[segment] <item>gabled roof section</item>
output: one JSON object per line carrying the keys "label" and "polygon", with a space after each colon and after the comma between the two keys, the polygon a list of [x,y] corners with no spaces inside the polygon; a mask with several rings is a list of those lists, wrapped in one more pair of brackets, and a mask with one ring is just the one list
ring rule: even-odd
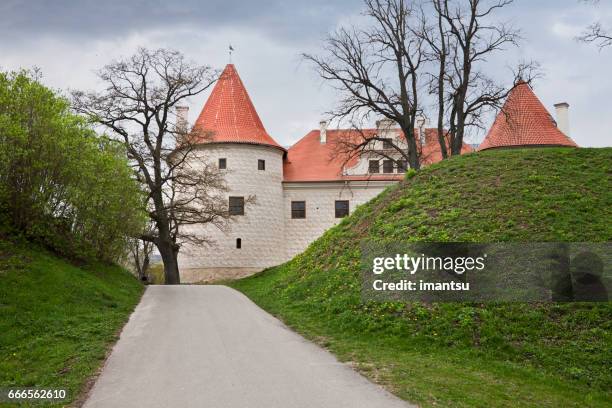
{"label": "gabled roof section", "polygon": [[[358,131],[346,129],[327,129],[327,142],[323,144],[320,141],[320,130],[313,130],[308,133],[301,139],[288,149],[286,160],[284,160],[283,181],[289,182],[302,181],[329,181],[350,180],[354,178],[342,174],[342,171],[345,159],[336,153],[337,141],[342,138],[359,137]],[[358,162],[357,158],[352,158],[346,165],[348,168],[353,166]],[[385,180],[393,179],[393,174],[387,174]],[[382,175],[375,175],[376,178]],[[369,130],[364,130],[364,132],[369,132]]]}
{"label": "gabled roof section", "polygon": [[480,145],[478,150],[506,147],[537,146],[560,146],[577,147],[576,143],[557,128],[553,118],[526,82],[520,81],[510,93],[502,109],[497,116],[485,139]]}
{"label": "gabled roof section", "polygon": [[194,134],[201,134],[201,140],[195,142],[210,143],[244,143],[269,145],[283,149],[267,132],[233,64],[228,64],[220,76],[194,125]]}
{"label": "gabled roof section", "polygon": [[[327,141],[324,145],[320,141],[320,130],[312,130],[301,139],[289,148],[284,165],[284,182],[308,182],[353,180],[376,181],[400,180],[404,178],[404,173],[384,173],[359,175],[349,175],[343,174],[343,164],[347,169],[357,165],[358,158],[354,157],[345,164],[345,159],[337,151],[338,141],[349,139],[353,137],[360,141],[363,137],[372,137],[376,135],[378,129],[327,129]],[[422,164],[426,165],[441,161],[442,157],[437,135],[437,129],[427,128],[425,132],[426,142],[421,151]],[[465,143],[461,153],[466,153],[474,151]]]}

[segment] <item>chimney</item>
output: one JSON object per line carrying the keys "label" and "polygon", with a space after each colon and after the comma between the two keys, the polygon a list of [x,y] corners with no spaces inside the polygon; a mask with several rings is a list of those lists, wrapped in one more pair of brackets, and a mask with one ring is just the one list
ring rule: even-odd
{"label": "chimney", "polygon": [[178,131],[182,133],[187,133],[188,129],[188,115],[189,107],[185,106],[176,106],[176,121],[175,125]]}
{"label": "chimney", "polygon": [[320,122],[320,142],[321,144],[325,144],[327,139],[327,133],[326,135],[327,127],[327,121],[323,120],[321,121]]}
{"label": "chimney", "polygon": [[428,122],[427,118],[422,115],[420,115],[416,117],[416,122],[418,133],[418,135],[421,146],[424,146],[426,143],[426,133],[425,126]]}
{"label": "chimney", "polygon": [[569,114],[569,104],[565,102],[561,102],[554,105],[556,112],[556,120],[558,129],[566,135],[566,136],[570,137]]}

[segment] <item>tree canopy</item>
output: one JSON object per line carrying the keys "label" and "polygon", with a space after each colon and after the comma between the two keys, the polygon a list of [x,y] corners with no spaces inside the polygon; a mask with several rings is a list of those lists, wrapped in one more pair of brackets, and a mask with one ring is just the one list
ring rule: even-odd
{"label": "tree canopy", "polygon": [[93,258],[114,261],[124,255],[126,237],[141,232],[145,220],[143,195],[132,170],[128,165],[125,152],[119,144],[96,134],[84,120],[71,112],[69,101],[40,83],[38,73],[27,71],[0,73],[0,207],[4,225],[65,255],[86,259]]}

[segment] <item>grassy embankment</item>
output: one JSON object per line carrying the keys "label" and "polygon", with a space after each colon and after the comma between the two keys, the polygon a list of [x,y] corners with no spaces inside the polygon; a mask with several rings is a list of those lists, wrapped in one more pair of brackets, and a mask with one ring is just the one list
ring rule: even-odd
{"label": "grassy embankment", "polygon": [[233,284],[261,306],[307,337],[318,342],[371,378],[401,397],[425,407],[521,407],[525,406],[556,407],[612,406],[612,303],[527,304],[523,303],[490,304],[456,303],[439,304],[363,302],[360,296],[359,266],[360,258],[359,241],[365,238],[382,241],[517,242],[557,241],[576,242],[612,241],[612,196],[611,179],[612,149],[528,149],[484,152],[451,159],[430,167],[416,174],[408,173],[405,182],[390,188],[327,232],[304,252],[289,262]]}
{"label": "grassy embankment", "polygon": [[[137,303],[144,289],[134,277],[119,267],[99,264],[76,266],[35,245],[4,240],[0,234],[0,387],[25,387],[62,388],[68,390],[69,401],[73,401],[85,387],[88,379],[101,365],[109,348],[117,338],[120,330]],[[64,406],[66,402],[56,405]]]}

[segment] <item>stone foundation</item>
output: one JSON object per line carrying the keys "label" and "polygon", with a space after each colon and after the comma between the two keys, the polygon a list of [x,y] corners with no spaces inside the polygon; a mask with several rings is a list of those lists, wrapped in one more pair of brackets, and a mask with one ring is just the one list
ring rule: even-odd
{"label": "stone foundation", "polygon": [[181,283],[212,283],[220,281],[240,279],[254,274],[263,270],[263,268],[255,267],[220,267],[216,268],[184,268],[180,269],[180,275]]}

